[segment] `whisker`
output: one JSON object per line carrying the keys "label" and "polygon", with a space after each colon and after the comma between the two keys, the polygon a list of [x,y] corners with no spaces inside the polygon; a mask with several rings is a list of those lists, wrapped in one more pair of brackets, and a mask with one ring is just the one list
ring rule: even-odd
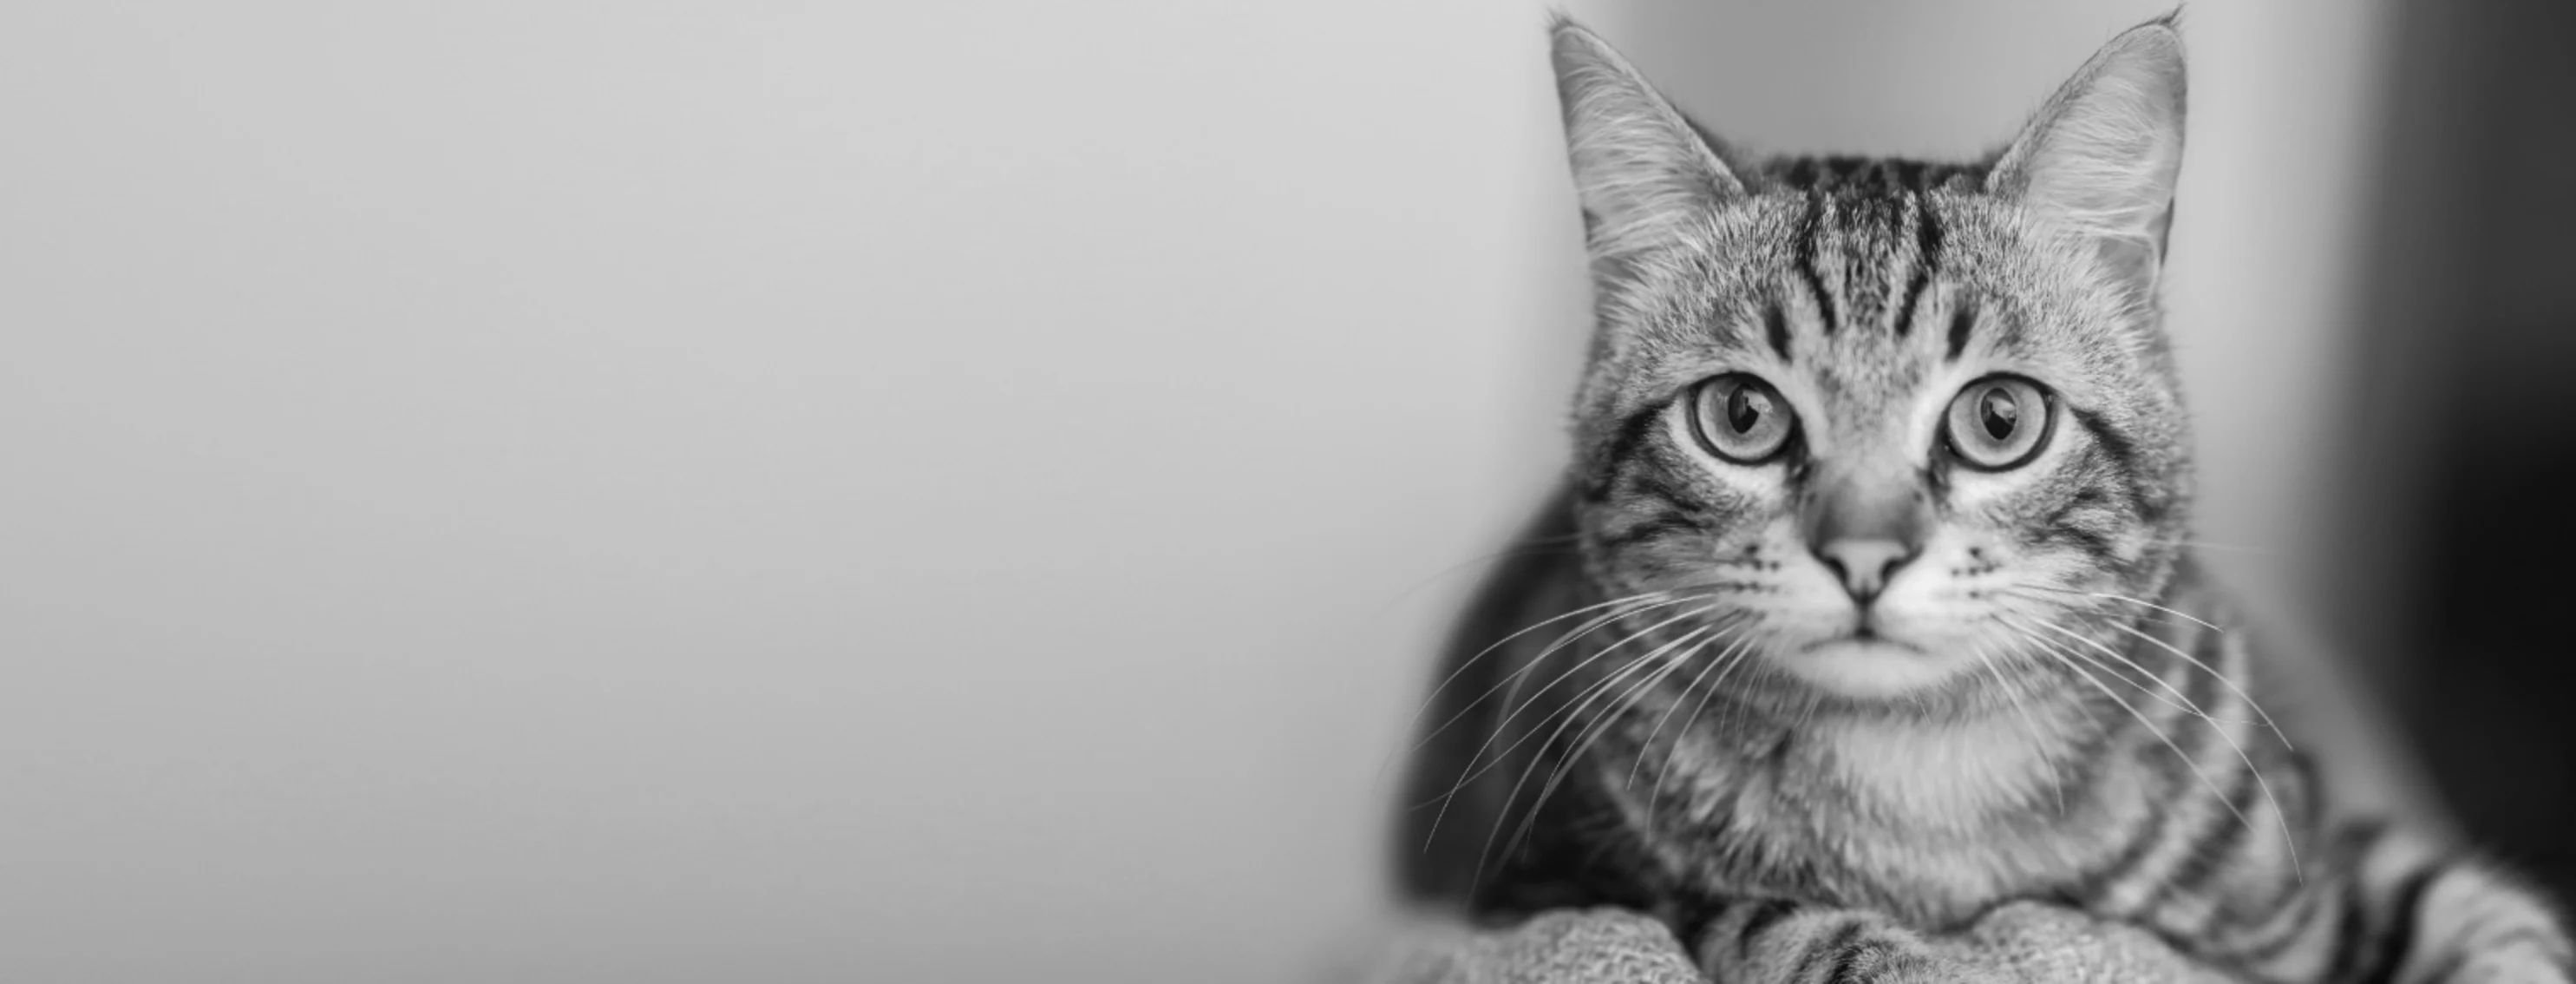
{"label": "whisker", "polygon": [[[1640,697],[1687,665],[1685,659],[1663,659],[1664,655],[1704,633],[1710,633],[1718,627],[1702,627],[1685,634],[1639,658],[1638,665],[1662,664],[1658,669],[1645,675],[1612,702],[1613,709],[1596,715],[1584,727],[1577,730],[1574,742],[1564,754],[1552,757],[1543,754],[1533,758],[1532,768],[1542,759],[1550,761],[1549,776],[1524,814],[1524,818],[1511,839],[1505,841],[1506,853],[1529,833],[1544,806],[1591,745],[1625,714]],[[1503,801],[1507,805],[1517,799],[1517,793],[1533,769],[1525,768],[1520,781]],[[1496,825],[1488,838],[1486,853],[1492,852],[1494,835],[1499,834],[1503,817],[1498,816]],[[1579,710],[1567,718],[1569,724],[1581,715]],[[1485,862],[1480,854],[1480,866]]]}
{"label": "whisker", "polygon": [[[1607,675],[1602,682],[1585,691],[1588,695],[1571,705],[1562,713],[1563,719],[1548,735],[1539,752],[1531,756],[1531,760],[1524,768],[1519,778],[1508,793],[1501,801],[1501,806],[1487,840],[1480,851],[1478,864],[1471,882],[1470,898],[1474,897],[1475,891],[1479,886],[1494,845],[1494,836],[1498,834],[1510,808],[1510,804],[1516,799],[1540,761],[1545,758],[1544,752],[1547,746],[1552,744],[1563,735],[1567,727],[1582,719],[1582,710],[1608,692],[1610,686],[1629,676],[1654,669],[1653,665],[1649,660],[1639,659]],[[1535,735],[1548,721],[1557,717],[1558,713],[1553,713],[1543,718],[1531,728],[1531,735]],[[1685,639],[1707,629],[1702,628],[1685,635]],[[1434,829],[1435,838],[1440,817],[1435,816]],[[1472,777],[1460,780],[1460,788]],[[1451,796],[1457,791],[1454,787]],[[1519,747],[1517,741],[1513,747]],[[1522,741],[1528,740],[1526,735]]]}
{"label": "whisker", "polygon": [[2281,740],[2285,748],[2296,750],[2288,737],[2254,698],[2229,677],[2169,643],[2122,623],[2112,622],[2112,627],[2159,647],[2214,677],[2256,712],[2261,722]]}
{"label": "whisker", "polygon": [[1580,534],[1566,534],[1561,536],[1530,538],[1501,549],[1477,555],[1451,565],[1424,577],[1399,592],[1382,606],[1371,618],[1381,617],[1415,593],[1443,578],[1470,567],[1506,557],[1551,552],[1569,552],[1570,546],[1580,539]]}
{"label": "whisker", "polygon": [[[2181,620],[2161,612],[2111,608],[2108,600],[2092,597],[2090,593],[2028,585],[1993,589],[1995,593],[2047,606],[2051,611],[2079,613],[2109,620],[2134,620],[2141,623],[2152,622],[2178,624]],[[2057,597],[2038,592],[2049,592]]]}
{"label": "whisker", "polygon": [[2273,548],[2223,543],[2193,538],[2172,538],[2145,541],[2148,545],[2165,546],[2181,546],[2219,551],[2248,553],[2270,557],[2279,557],[2284,555],[2282,550]]}
{"label": "whisker", "polygon": [[1651,818],[1660,795],[1660,790],[1678,752],[1681,736],[1688,733],[1715,693],[1719,692],[1735,667],[1754,658],[1751,636],[1743,636],[1723,650],[1713,665],[1722,663],[1725,667],[1702,695],[1672,746],[1668,748],[1666,759],[1659,768],[1655,782],[1651,790],[1646,815]]}
{"label": "whisker", "polygon": [[[2130,680],[2132,685],[2170,706],[2174,706],[2205,720],[2216,722],[2223,720],[2229,723],[2254,723],[2251,719],[2231,718],[2223,719],[2213,716],[2201,708],[2174,684],[2120,653],[2089,637],[2049,622],[2035,621],[2040,627],[2057,632],[2094,649],[2141,677],[2145,678],[2173,695],[2173,699],[2167,699]],[[2108,671],[2109,665],[2096,662]],[[2092,657],[2084,656],[2089,662]]]}
{"label": "whisker", "polygon": [[2082,678],[2126,711],[2171,751],[2241,824],[2250,831],[2254,826],[2196,762],[2183,752],[2168,735],[2141,712],[2091,673],[2074,664],[2070,658],[2072,653],[2022,628],[2016,623],[2005,621],[2006,625],[2031,642],[2039,644],[2047,651],[2057,655]]}
{"label": "whisker", "polygon": [[[1719,606],[1711,605],[1689,610],[1624,637],[1561,670],[1544,685],[1510,710],[1493,728],[1498,735],[1513,719],[1536,703],[1539,698],[1588,666],[1602,659],[1630,642],[1652,635],[1656,631],[1714,610]],[[1493,739],[1489,736],[1488,747]]]}
{"label": "whisker", "polygon": [[[1465,785],[1506,761],[1510,753],[1523,744],[1559,712],[1551,712],[1532,725],[1529,733],[1496,753],[1493,761],[1480,768],[1474,766],[1508,729],[1508,724],[1535,702],[1537,698],[1583,668],[1636,639],[1641,638],[1664,627],[1712,610],[1717,606],[1705,606],[1684,613],[1616,641],[1560,673],[1527,702],[1514,709],[1495,725],[1485,741],[1467,761],[1465,768],[1470,770],[1454,783],[1450,791],[1439,798],[1440,810],[1435,816],[1429,837],[1434,838],[1449,806]],[[1611,674],[1602,681],[1578,692],[1576,700],[1586,700],[1583,695],[1595,693],[1635,668],[1639,663]],[[1431,841],[1427,839],[1425,845],[1426,852]]]}
{"label": "whisker", "polygon": [[1972,653],[1996,680],[1999,688],[2021,717],[2024,728],[2049,770],[2051,785],[2056,797],[2059,817],[2066,814],[2064,781],[2058,770],[2055,756],[2048,753],[2049,745],[2039,734],[2035,717],[2021,700],[2020,687],[2006,676],[1996,661],[1983,646],[1972,644]]}
{"label": "whisker", "polygon": [[1439,734],[1471,713],[1497,692],[1510,688],[1504,699],[1504,705],[1509,708],[1518,697],[1519,687],[1547,658],[1590,633],[1625,618],[1658,608],[1706,599],[1708,594],[1657,599],[1600,615],[1560,637],[1470,702],[1466,706],[1416,741],[1411,750],[1417,752]]}
{"label": "whisker", "polygon": [[[1511,642],[1541,628],[1576,616],[1610,607],[1636,604],[1640,607],[1602,616],[1591,627],[1613,621],[1618,617],[1647,609],[1640,603],[1652,600],[1669,600],[1667,590],[1643,593],[1581,607],[1530,625],[1497,640],[1464,661],[1425,696],[1423,704],[1406,726],[1408,731],[1420,725],[1440,694],[1477,662]],[[1414,745],[1412,750],[1416,751],[1457,719],[1453,716]],[[1491,695],[1493,689],[1501,689],[1499,684],[1468,705],[1471,709]],[[1579,635],[1583,628],[1573,634],[1559,637],[1559,645]],[[1555,650],[1553,645],[1539,657]]]}
{"label": "whisker", "polygon": [[[2298,867],[2295,839],[2291,832],[2286,812],[2282,810],[2265,777],[2242,746],[2229,732],[2227,728],[2222,726],[2213,728],[2218,737],[2227,744],[2247,770],[2251,772],[2260,790],[2269,802],[2279,820],[2295,871]],[[2141,674],[2149,676],[2189,703],[2189,698],[2162,677],[2148,672],[2142,666],[2095,640],[2053,624],[2042,622],[2041,626],[2052,629],[2088,645],[2128,666]],[[2226,675],[2215,670],[2202,667],[2215,679],[2235,689]],[[2200,711],[2199,716],[2215,725],[2222,720]],[[2226,723],[2239,724],[2255,723],[2244,719],[2224,719]],[[2200,666],[2198,660],[2191,660],[2194,666]],[[2269,720],[2267,715],[2263,721],[2268,724]],[[2199,712],[2195,704],[2194,711]]]}
{"label": "whisker", "polygon": [[2184,619],[2214,631],[2224,633],[2226,629],[2193,615],[2155,603],[2113,593],[2056,588],[2039,585],[2024,584],[2018,587],[2055,593],[2084,596],[2122,602],[2140,606]]}
{"label": "whisker", "polygon": [[[1562,646],[1552,645],[1549,649],[1533,659],[1498,685],[1508,687],[1502,699],[1503,707],[1508,708],[1523,704],[1522,691],[1544,657],[1558,651]],[[1652,603],[1613,614],[1610,618],[1612,623],[1656,608],[1710,599],[1717,594],[1703,591],[1688,595],[1673,594],[1680,591],[1694,590],[1697,586],[1679,586],[1665,591],[1675,595],[1669,601]],[[1580,669],[1579,665],[1559,673],[1559,679],[1567,672]],[[1582,636],[1574,637],[1579,641]]]}
{"label": "whisker", "polygon": [[[1640,748],[1636,763],[1632,767],[1624,788],[1632,789],[1642,763],[1642,759],[1673,715],[1694,690],[1703,683],[1724,659],[1726,651],[1721,650],[1720,657],[1702,668],[1676,697],[1673,703],[1659,719]],[[1687,661],[1705,649],[1707,645],[1725,637],[1725,631],[1712,635],[1680,659]]]}
{"label": "whisker", "polygon": [[[2129,617],[2126,613],[2114,613],[2094,605],[2066,606],[2054,601],[2008,588],[1998,592],[2045,602],[2065,612],[2079,616],[2100,616],[2107,624],[2118,624]],[[2185,706],[2131,678],[2132,674],[2113,671],[2113,676],[2121,682],[2170,707],[2174,707],[2208,720],[2228,720],[2232,723],[2251,723],[2240,719],[2224,719],[2211,717],[2195,706]],[[2181,697],[2180,691],[2171,684],[2125,657],[2114,653],[2113,657],[2133,671],[2135,675],[2147,677],[2165,690]],[[2047,628],[2062,632],[2066,631],[2062,627],[2038,621]],[[2100,644],[2085,640],[2087,644],[2099,649]],[[2105,665],[2104,670],[2113,669]]]}

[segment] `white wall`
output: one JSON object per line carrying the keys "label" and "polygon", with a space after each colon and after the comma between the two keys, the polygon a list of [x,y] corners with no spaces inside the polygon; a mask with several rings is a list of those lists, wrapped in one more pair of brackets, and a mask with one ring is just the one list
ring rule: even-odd
{"label": "white wall", "polygon": [[[0,22],[0,666],[0,976],[13,980],[1296,980],[1369,915],[1376,885],[1380,774],[1447,611],[1553,469],[1586,306],[1535,5],[1332,1],[1306,4],[452,5],[11,6]],[[2303,446],[2326,374],[2336,184],[2270,179],[2283,145],[2348,138],[2361,30],[2317,26],[2314,3],[2194,6],[2195,140],[2177,253],[2207,295],[2272,298],[2263,309],[2196,300],[2209,323],[2185,348],[2207,413],[2296,424],[2213,442],[2211,489],[2254,502],[2221,529],[2286,515],[2262,464]],[[1961,149],[1995,137],[2128,13],[1995,3],[1959,8],[1934,55],[1895,40],[1724,128],[1903,149]],[[1713,49],[1832,64],[1820,25],[1894,7],[1746,4],[1793,43],[1709,39]],[[1836,117],[1881,96],[1932,112],[1939,93],[1897,84],[1898,70],[1977,72],[1972,112]],[[1638,9],[1577,5],[1623,43]]]}

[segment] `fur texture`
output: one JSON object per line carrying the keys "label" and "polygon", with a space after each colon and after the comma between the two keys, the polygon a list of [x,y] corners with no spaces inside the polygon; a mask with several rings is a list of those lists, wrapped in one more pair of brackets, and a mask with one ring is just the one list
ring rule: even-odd
{"label": "fur texture", "polygon": [[1574,178],[1592,251],[1598,327],[1574,410],[1575,461],[1566,486],[1471,611],[1428,719],[1404,841],[1407,881],[1417,894],[1498,916],[1572,905],[1615,904],[1661,916],[1720,980],[1949,980],[1981,976],[1945,949],[2006,904],[2039,903],[2159,935],[2194,965],[2256,981],[2568,981],[2569,941],[2546,904],[2493,870],[2387,826],[2337,814],[2310,766],[2260,709],[2246,640],[2188,557],[2189,431],[2155,296],[2181,155],[2185,85],[2179,32],[2169,17],[2122,34],[2086,63],[2005,148],[1978,162],[1743,156],[1689,121],[1595,35],[1560,19],[1552,37]]}

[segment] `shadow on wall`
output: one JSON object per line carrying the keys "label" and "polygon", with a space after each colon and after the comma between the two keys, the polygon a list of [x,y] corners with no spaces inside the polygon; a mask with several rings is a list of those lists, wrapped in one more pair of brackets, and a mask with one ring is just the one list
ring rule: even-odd
{"label": "shadow on wall", "polygon": [[2576,121],[2564,109],[2576,86],[2576,10],[2564,4],[2416,0],[2399,11],[2384,173],[2374,194],[2356,383],[2346,404],[2347,448],[2339,487],[2367,493],[2337,538],[2355,558],[2391,572],[2352,604],[2389,611],[2393,658],[2384,669],[2439,788],[2480,846],[2538,876],[2563,898],[2576,896],[2576,788],[2576,726],[2562,694],[2572,647],[2562,613],[2575,583],[2576,529],[2563,518],[2576,477],[2576,420],[2566,396],[2576,377],[2576,295],[2565,273],[2576,266],[2576,185],[2566,181],[2564,162],[2576,157]]}

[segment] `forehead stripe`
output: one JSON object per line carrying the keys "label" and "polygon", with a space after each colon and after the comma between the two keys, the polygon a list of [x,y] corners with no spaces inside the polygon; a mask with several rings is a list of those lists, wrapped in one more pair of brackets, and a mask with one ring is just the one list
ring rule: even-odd
{"label": "forehead stripe", "polygon": [[1819,309],[1823,333],[1831,336],[1839,319],[1833,297],[1826,290],[1817,266],[1816,255],[1823,222],[1824,196],[1820,191],[1810,190],[1807,196],[1807,207],[1795,250],[1795,264],[1800,275],[1809,288]]}
{"label": "forehead stripe", "polygon": [[1975,299],[1969,296],[1961,296],[1957,301],[1947,333],[1946,361],[1955,362],[1962,355],[1976,323],[1978,311]]}
{"label": "forehead stripe", "polygon": [[1606,497],[1632,459],[1639,457],[1639,451],[1651,435],[1658,418],[1667,408],[1669,401],[1659,401],[1636,411],[1620,423],[1609,445],[1594,465],[1585,486],[1585,498],[1589,501],[1598,501]]}
{"label": "forehead stripe", "polygon": [[1914,264],[1906,294],[1896,315],[1893,330],[1900,338],[1909,335],[1919,298],[1928,287],[1931,275],[1936,268],[1943,243],[1942,231],[1923,194],[1909,193],[1908,199],[1915,222],[1916,248]]}
{"label": "forehead stripe", "polygon": [[1766,337],[1769,344],[1784,362],[1791,361],[1790,332],[1782,306],[1776,297],[1766,301],[1764,316]]}
{"label": "forehead stripe", "polygon": [[2091,436],[2112,467],[2123,493],[2141,520],[2151,525],[2160,524],[2168,518],[2174,503],[2169,490],[2150,488],[2139,461],[2139,450],[2135,442],[2096,411],[2070,407],[2071,415]]}

